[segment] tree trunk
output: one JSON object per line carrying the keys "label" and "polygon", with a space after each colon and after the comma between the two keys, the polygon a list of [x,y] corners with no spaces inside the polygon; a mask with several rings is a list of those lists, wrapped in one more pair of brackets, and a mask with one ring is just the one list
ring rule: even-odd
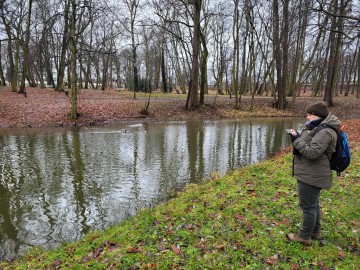
{"label": "tree trunk", "polygon": [[200,41],[200,16],[201,12],[202,0],[194,0],[193,4],[194,6],[194,14],[193,16],[194,28],[192,40],[192,49],[193,49],[191,74],[189,94],[189,108],[191,109],[199,107],[198,91],[199,81],[198,76],[199,78],[199,63]]}
{"label": "tree trunk", "polygon": [[288,85],[289,90],[288,95],[293,97],[293,104],[295,103],[295,99],[298,93],[297,88],[297,78],[301,81],[302,65],[299,64],[303,61],[304,47],[305,40],[306,34],[306,27],[308,15],[307,6],[305,10],[302,9],[302,6],[307,4],[303,3],[302,0],[299,3],[299,8],[301,8],[299,21],[296,39],[296,44],[295,48],[294,59],[290,69],[290,79]]}
{"label": "tree trunk", "polygon": [[16,92],[17,90],[17,70],[15,70],[15,66],[13,54],[13,40],[11,30],[11,20],[9,23],[6,19],[4,12],[4,6],[3,8],[4,1],[0,1],[0,3],[1,17],[4,25],[8,40],[7,41],[8,61],[9,68],[8,69],[8,76],[10,81],[12,92]]}
{"label": "tree trunk", "polygon": [[[313,48],[306,62],[302,67],[299,64],[298,76],[298,80],[295,84],[293,90],[295,91],[293,94],[292,102],[292,106],[295,106],[296,92],[300,91],[300,89],[304,74],[308,71],[309,67],[313,64],[313,59],[315,58],[320,42],[321,39],[325,39],[323,33],[325,32],[325,28],[320,26],[319,31],[319,32],[314,43]],[[302,34],[304,36],[299,39],[304,41],[301,42],[303,43],[302,46],[300,61],[298,64],[303,61],[304,50],[305,46],[305,35],[307,17],[308,17],[307,11],[304,11],[307,13],[303,16],[305,17],[303,26],[302,27],[304,30]],[[327,14],[322,22],[318,22],[319,25],[327,25],[327,23],[329,19],[329,15],[328,16]],[[321,72],[319,72],[319,80],[322,84],[324,73],[321,69]],[[314,62],[318,62],[321,55],[317,54],[317,60]],[[306,7],[307,7],[309,3],[306,0],[305,10],[309,10]],[[313,91],[313,93],[318,93],[320,88],[318,88],[317,91]]]}
{"label": "tree trunk", "polygon": [[[28,12],[26,25],[25,36],[25,41],[23,45],[23,51],[24,53],[23,58],[22,75],[20,89],[19,88],[19,93],[24,93],[26,92],[25,87],[25,79],[28,74],[29,78],[30,76],[30,82],[35,80],[31,79],[30,70],[30,60],[29,49],[30,29],[30,23],[32,7],[32,0],[28,0]],[[30,83],[29,82],[30,86],[34,87],[35,86],[31,84],[33,83]]]}
{"label": "tree trunk", "polygon": [[70,39],[71,61],[71,113],[70,117],[75,120],[78,118],[77,103],[77,88],[76,67],[77,54],[76,37],[76,0],[71,0],[71,4],[72,8],[71,10],[70,25]]}
{"label": "tree trunk", "polygon": [[280,107],[280,101],[282,94],[283,96],[282,77],[282,70],[283,70],[282,66],[281,49],[280,30],[280,26],[279,7],[278,0],[273,0],[273,28],[274,26],[273,33],[273,38],[274,42],[273,46],[274,46],[273,50],[275,62],[276,76],[276,92],[277,94],[276,105],[279,110]]}
{"label": "tree trunk", "polygon": [[[357,75],[357,86],[356,97],[359,98],[360,98],[360,50],[358,50],[357,59],[358,70]],[[359,38],[360,40],[360,37]]]}
{"label": "tree trunk", "polygon": [[1,51],[2,51],[1,40],[0,41],[0,86],[6,86],[6,82],[3,71],[2,64],[1,66],[2,61],[1,58],[2,60]]}
{"label": "tree trunk", "polygon": [[[185,94],[186,92],[186,80],[184,75],[181,69],[180,58],[180,57],[175,57],[176,65],[176,79],[182,93]],[[172,42],[174,53],[176,56],[180,55],[179,54],[176,42],[175,43],[175,38],[172,38]]]}
{"label": "tree trunk", "polygon": [[64,83],[65,69],[67,65],[66,60],[66,52],[68,48],[69,40],[69,20],[70,0],[65,0],[64,15],[64,26],[62,42],[61,47],[61,51],[58,69],[57,72],[57,82],[56,86],[55,91],[64,91]]}
{"label": "tree trunk", "polygon": [[[337,80],[338,65],[339,65],[340,50],[342,46],[342,34],[341,34],[343,26],[343,18],[334,16],[332,19],[331,30],[329,39],[330,49],[327,74],[327,79],[325,89],[324,99],[328,106],[333,106],[333,98],[336,86]],[[334,0],[334,14],[337,14],[339,7],[338,0]],[[343,4],[343,0],[341,0],[340,14],[343,15],[345,9],[345,5]]]}
{"label": "tree trunk", "polygon": [[[284,110],[286,107],[286,92],[287,86],[288,64],[288,52],[289,18],[289,0],[283,0],[283,13],[282,11],[283,18],[283,23],[280,22],[279,9],[279,5],[278,0],[273,0],[273,23],[274,31],[273,29],[274,49],[274,55],[276,71],[276,79],[277,77],[276,86],[277,98],[276,105],[279,110]],[[280,35],[280,25],[283,25],[283,27]]]}
{"label": "tree trunk", "polygon": [[[355,74],[356,74],[356,57],[352,58],[354,59],[349,59],[350,63],[350,68],[347,74],[347,79],[345,91],[344,96],[348,96],[350,92],[350,90],[352,86],[352,76]],[[359,41],[357,44],[357,48],[354,53],[354,56],[356,56],[359,50]],[[355,81],[353,82],[354,84],[355,82]],[[354,77],[355,79],[355,76]]]}
{"label": "tree trunk", "polygon": [[43,36],[40,42],[43,44],[40,44],[41,55],[39,56],[40,60],[39,60],[41,64],[40,65],[41,74],[43,73],[43,69],[45,68],[46,80],[46,84],[48,85],[52,85],[53,88],[55,88],[55,83],[52,70],[52,66],[49,49],[49,45],[46,40],[46,33],[44,33]]}
{"label": "tree trunk", "polygon": [[[241,97],[241,91],[239,91],[239,63],[240,59],[239,36],[239,26],[240,22],[239,13],[239,2],[238,0],[234,0],[234,9],[233,28],[232,33],[233,31],[233,36],[234,48],[233,57],[232,78],[231,88],[230,92],[235,95],[235,109],[240,109]],[[244,57],[243,60],[245,60]]]}
{"label": "tree trunk", "polygon": [[163,92],[166,93],[168,92],[167,82],[166,73],[165,56],[165,46],[164,35],[162,35],[161,42],[161,72],[162,78]]}
{"label": "tree trunk", "polygon": [[199,104],[202,106],[206,105],[205,104],[205,90],[207,79],[207,65],[208,53],[206,41],[204,36],[201,32],[200,34],[201,38],[201,42],[203,49],[201,56],[201,60],[200,69],[201,70],[200,77],[200,97]]}
{"label": "tree trunk", "polygon": [[280,92],[279,93],[278,105],[278,109],[283,110],[286,108],[286,94],[288,83],[288,62],[289,40],[289,0],[284,0],[283,3],[283,28],[281,36],[282,36],[282,63],[283,61],[282,68],[282,79],[281,77],[282,82],[281,84],[282,88]]}
{"label": "tree trunk", "polygon": [[[330,34],[330,36],[329,40],[330,46],[329,45],[330,50],[328,62],[328,66],[326,80],[325,90],[324,97],[324,101],[326,101],[328,105],[329,106],[333,106],[333,98],[335,90],[336,76],[336,70],[337,58],[338,56],[336,50],[336,34],[333,30]],[[332,19],[335,20],[335,18]]]}
{"label": "tree trunk", "polygon": [[91,76],[90,77],[91,69],[92,54],[93,32],[93,22],[91,22],[90,30],[89,45],[89,51],[87,55],[86,66],[86,68],[84,76],[84,89],[89,89],[89,83]]}
{"label": "tree trunk", "polygon": [[[109,52],[105,54],[103,58],[104,58],[103,63],[103,68],[102,83],[101,90],[105,91],[104,90],[106,89],[108,82],[109,65],[110,61],[110,57],[112,56],[113,40],[111,40],[110,43],[110,47],[108,51]],[[111,28],[112,30],[112,25]],[[111,77],[110,78],[111,80]]]}

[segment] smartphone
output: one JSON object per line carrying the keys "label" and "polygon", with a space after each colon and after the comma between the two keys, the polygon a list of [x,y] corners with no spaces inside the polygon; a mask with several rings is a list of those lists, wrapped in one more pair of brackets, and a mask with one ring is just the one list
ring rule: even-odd
{"label": "smartphone", "polygon": [[287,133],[291,133],[291,130],[293,129],[285,129],[285,130]]}

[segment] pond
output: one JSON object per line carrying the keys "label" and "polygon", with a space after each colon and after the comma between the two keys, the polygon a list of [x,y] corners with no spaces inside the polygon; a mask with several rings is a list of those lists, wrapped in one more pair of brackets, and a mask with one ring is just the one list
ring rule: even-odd
{"label": "pond", "polygon": [[261,161],[290,145],[290,140],[284,129],[291,127],[299,127],[304,119],[285,118],[257,119],[204,121],[146,122],[96,127],[68,128],[0,129],[0,260],[11,260],[34,245],[49,249],[65,241],[76,241],[91,230],[102,229],[120,222],[135,214],[140,208],[153,206],[166,201],[190,183],[201,183],[207,180],[213,171],[222,174],[249,164]]}

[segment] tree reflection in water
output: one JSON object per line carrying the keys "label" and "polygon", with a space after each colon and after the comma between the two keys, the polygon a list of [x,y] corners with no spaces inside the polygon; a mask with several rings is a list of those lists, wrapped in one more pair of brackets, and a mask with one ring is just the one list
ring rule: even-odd
{"label": "tree reflection in water", "polygon": [[190,182],[204,182],[214,170],[223,175],[228,171],[263,160],[291,144],[283,129],[299,125],[303,119],[267,119],[254,120],[198,121],[143,123],[74,129],[56,128],[26,129],[5,129],[0,131],[0,260],[9,260],[24,252],[26,248],[37,244],[47,249],[65,241],[74,241],[90,231],[103,228],[126,219],[133,215],[141,208],[155,205],[166,200]]}

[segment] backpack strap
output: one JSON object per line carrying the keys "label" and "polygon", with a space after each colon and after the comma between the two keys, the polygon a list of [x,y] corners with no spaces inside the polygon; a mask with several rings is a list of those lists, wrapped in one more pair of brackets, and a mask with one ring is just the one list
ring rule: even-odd
{"label": "backpack strap", "polygon": [[[336,142],[335,147],[339,147],[337,146],[339,142],[338,138],[339,134],[337,133],[339,133],[339,129],[333,127],[325,124],[320,124],[315,130],[314,135],[320,131],[327,128],[332,129],[334,132],[335,130],[336,136]],[[331,159],[331,155],[329,156],[325,151],[325,153],[328,157],[330,161]]]}
{"label": "backpack strap", "polygon": [[324,124],[320,124],[317,128],[316,126],[315,133],[315,134],[320,131],[326,128],[328,128],[334,130],[337,134],[337,130],[339,130],[331,126]]}

